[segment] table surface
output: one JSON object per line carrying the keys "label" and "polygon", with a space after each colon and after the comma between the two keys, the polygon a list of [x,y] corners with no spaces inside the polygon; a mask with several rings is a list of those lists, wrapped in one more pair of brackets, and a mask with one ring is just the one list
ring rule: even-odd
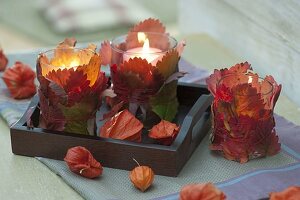
{"label": "table surface", "polygon": [[[47,199],[82,199],[76,192],[61,180],[61,178],[52,172],[44,165],[34,158],[13,155],[11,149],[9,129],[3,120],[0,120],[0,155],[1,159],[0,166],[0,199],[28,199],[32,200]],[[190,35],[185,37],[187,44],[183,57],[195,65],[205,68],[211,71],[215,68],[219,68],[228,67],[236,63],[243,62],[239,57],[235,55],[225,48],[219,43],[207,35],[202,34],[200,35]],[[300,126],[300,109],[296,104],[292,102],[282,93],[276,106],[275,112]]]}

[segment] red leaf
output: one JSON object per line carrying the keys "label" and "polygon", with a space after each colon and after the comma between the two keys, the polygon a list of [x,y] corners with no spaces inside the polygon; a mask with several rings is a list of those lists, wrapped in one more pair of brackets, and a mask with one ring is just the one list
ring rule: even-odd
{"label": "red leaf", "polygon": [[208,86],[208,88],[215,97],[216,93],[216,88],[220,80],[225,76],[229,74],[240,73],[245,73],[249,70],[252,70],[251,65],[247,62],[243,63],[237,64],[228,69],[227,68],[219,70],[215,69],[213,74],[208,78],[207,77],[206,82]]}
{"label": "red leaf", "polygon": [[77,174],[90,179],[95,178],[101,175],[103,171],[103,169],[101,165],[98,161],[94,159],[93,155],[85,148],[80,146],[78,146],[69,149],[64,159],[68,166],[71,171]]}
{"label": "red leaf", "polygon": [[4,74],[3,74],[2,78],[7,86],[13,98],[18,99],[22,99],[32,97],[36,92],[36,87],[34,83],[35,76],[35,72],[27,65],[17,61],[13,66],[5,70]]}
{"label": "red leaf", "polygon": [[203,183],[199,184],[190,184],[183,187],[180,192],[180,196],[179,200],[225,200],[226,198],[225,194],[211,183]]}
{"label": "red leaf", "polygon": [[157,140],[162,144],[167,145],[171,145],[172,143],[175,139],[179,132],[180,127],[175,124],[164,120],[161,120],[161,122],[154,126],[153,126],[148,135],[149,137]]}
{"label": "red leaf", "polygon": [[2,49],[0,49],[0,71],[4,71],[8,63],[8,60]]}
{"label": "red leaf", "polygon": [[51,105],[49,101],[39,89],[38,93],[39,97],[39,104],[41,112],[40,117],[40,122],[39,127],[51,130],[63,131],[65,127],[66,121],[61,110],[56,106],[58,105]]}
{"label": "red leaf", "polygon": [[147,102],[150,97],[157,93],[164,81],[162,76],[159,72],[157,68],[148,63],[145,59],[138,58],[134,58],[120,65],[119,70],[114,64],[111,68],[113,83],[114,83],[113,88],[115,92],[122,101],[127,102],[137,102],[142,103]]}
{"label": "red leaf", "polygon": [[220,100],[225,102],[230,103],[233,99],[233,95],[229,87],[227,87],[223,84],[219,86],[216,92],[216,96],[215,97],[216,101]]}
{"label": "red leaf", "polygon": [[118,113],[104,124],[100,129],[100,137],[108,138],[112,138],[116,139],[134,141],[141,142],[141,136],[143,125],[139,120],[135,118],[135,116],[130,113],[127,109],[124,110]]}
{"label": "red leaf", "polygon": [[73,69],[68,70],[68,69],[64,68],[66,69],[61,70],[61,69],[56,70],[56,71],[54,70],[50,71],[46,76],[46,78],[53,82],[54,82],[59,85],[59,86],[63,88],[67,83],[68,80],[70,76],[71,70],[73,71]]}
{"label": "red leaf", "polygon": [[164,25],[157,19],[149,18],[139,23],[133,27],[130,31],[131,32],[152,32],[161,33],[165,33],[165,29]]}

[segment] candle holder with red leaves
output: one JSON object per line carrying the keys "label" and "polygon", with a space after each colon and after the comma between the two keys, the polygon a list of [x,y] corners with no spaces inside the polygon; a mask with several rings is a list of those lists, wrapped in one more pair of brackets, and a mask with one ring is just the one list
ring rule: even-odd
{"label": "candle holder with red leaves", "polygon": [[102,71],[100,72],[101,59],[100,55],[95,52],[96,46],[91,44],[87,48],[81,49],[75,48],[76,41],[73,39],[67,39],[59,45],[56,49],[47,51],[40,54],[37,61],[37,77],[40,83],[38,91],[40,114],[39,127],[50,130],[63,131],[73,133],[95,135],[96,129],[96,111],[100,108],[102,100],[102,93],[107,87],[107,79]]}
{"label": "candle holder with red leaves", "polygon": [[249,64],[246,62],[233,66],[228,69],[215,70],[213,74],[207,79],[208,88],[214,96],[214,100],[212,105],[213,125],[211,149],[223,152],[226,159],[238,161],[244,163],[251,159],[265,156],[274,155],[279,152],[280,146],[275,129],[275,120],[273,114],[275,105],[281,90],[281,85],[278,85],[272,76],[267,76],[261,79],[257,74],[253,72]]}
{"label": "candle holder with red leaves", "polygon": [[182,42],[178,44],[175,38],[171,37],[168,33],[165,32],[165,28],[161,22],[150,18],[136,25],[125,35],[113,39],[111,43],[105,42],[102,45],[101,52],[104,58],[111,67],[112,88],[117,96],[115,99],[109,99],[108,103],[113,106],[121,102],[133,115],[137,117],[143,122],[145,127],[149,126],[150,128],[161,120],[172,121],[175,117],[178,109],[177,90],[177,80],[185,74],[178,71],[178,63],[185,44]]}

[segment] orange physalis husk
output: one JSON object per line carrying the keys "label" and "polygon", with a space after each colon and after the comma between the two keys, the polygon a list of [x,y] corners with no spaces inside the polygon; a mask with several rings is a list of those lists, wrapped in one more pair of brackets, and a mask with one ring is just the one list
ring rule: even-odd
{"label": "orange physalis husk", "polygon": [[147,190],[152,184],[153,183],[155,174],[151,168],[147,166],[140,166],[138,162],[135,159],[134,161],[138,163],[138,167],[136,167],[129,173],[129,177],[134,186],[143,192]]}
{"label": "orange physalis husk", "polygon": [[0,71],[4,71],[8,63],[8,60],[2,49],[0,49]]}
{"label": "orange physalis husk", "polygon": [[161,122],[156,125],[152,127],[148,136],[151,138],[158,140],[161,144],[167,145],[171,145],[172,143],[175,139],[179,132],[180,128],[180,127],[175,124],[165,120],[161,120]]}
{"label": "orange physalis husk", "polygon": [[226,198],[225,194],[211,183],[203,183],[201,184],[190,184],[183,187],[180,192],[180,200],[225,200]]}
{"label": "orange physalis husk", "polygon": [[271,192],[270,195],[270,200],[296,200],[300,199],[300,187],[298,186],[291,186],[286,189],[280,192]]}
{"label": "orange physalis husk", "polygon": [[113,116],[112,118],[105,122],[105,124],[101,127],[100,132],[100,137],[109,138],[132,141],[141,142],[141,136],[143,125],[139,120],[126,109],[122,111]]}
{"label": "orange physalis husk", "polygon": [[101,165],[98,161],[94,159],[93,155],[85,148],[80,146],[78,146],[69,149],[64,159],[64,160],[67,164],[70,170],[75,173],[84,177],[92,179],[97,177],[101,175],[103,171],[103,169]]}
{"label": "orange physalis husk", "polygon": [[36,93],[36,87],[34,83],[35,76],[35,72],[27,65],[22,63],[22,62],[17,61],[13,66],[5,70],[5,71],[2,77],[9,90],[12,97],[16,99],[23,99],[31,97]]}

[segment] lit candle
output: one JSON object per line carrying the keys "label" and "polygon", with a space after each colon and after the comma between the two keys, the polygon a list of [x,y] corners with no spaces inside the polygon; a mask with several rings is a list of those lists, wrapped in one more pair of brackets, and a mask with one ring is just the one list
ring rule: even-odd
{"label": "lit candle", "polygon": [[42,68],[42,73],[44,77],[48,73],[53,70],[56,71],[60,69],[61,70],[74,68],[72,69],[76,70],[79,65],[80,67],[80,60],[76,57],[78,56],[70,56],[68,57],[64,57],[63,59],[59,57],[55,58],[53,58],[49,61],[45,61],[44,59],[46,58],[41,58],[42,60],[42,65],[46,64],[47,65]]}
{"label": "lit candle", "polygon": [[124,61],[128,61],[131,58],[137,57],[140,58],[145,59],[150,63],[153,65],[155,65],[162,55],[161,54],[162,50],[155,48],[150,47],[149,40],[145,34],[146,33],[140,32],[138,32],[138,41],[141,43],[143,43],[143,47],[133,48],[128,50],[124,53],[123,58]]}

